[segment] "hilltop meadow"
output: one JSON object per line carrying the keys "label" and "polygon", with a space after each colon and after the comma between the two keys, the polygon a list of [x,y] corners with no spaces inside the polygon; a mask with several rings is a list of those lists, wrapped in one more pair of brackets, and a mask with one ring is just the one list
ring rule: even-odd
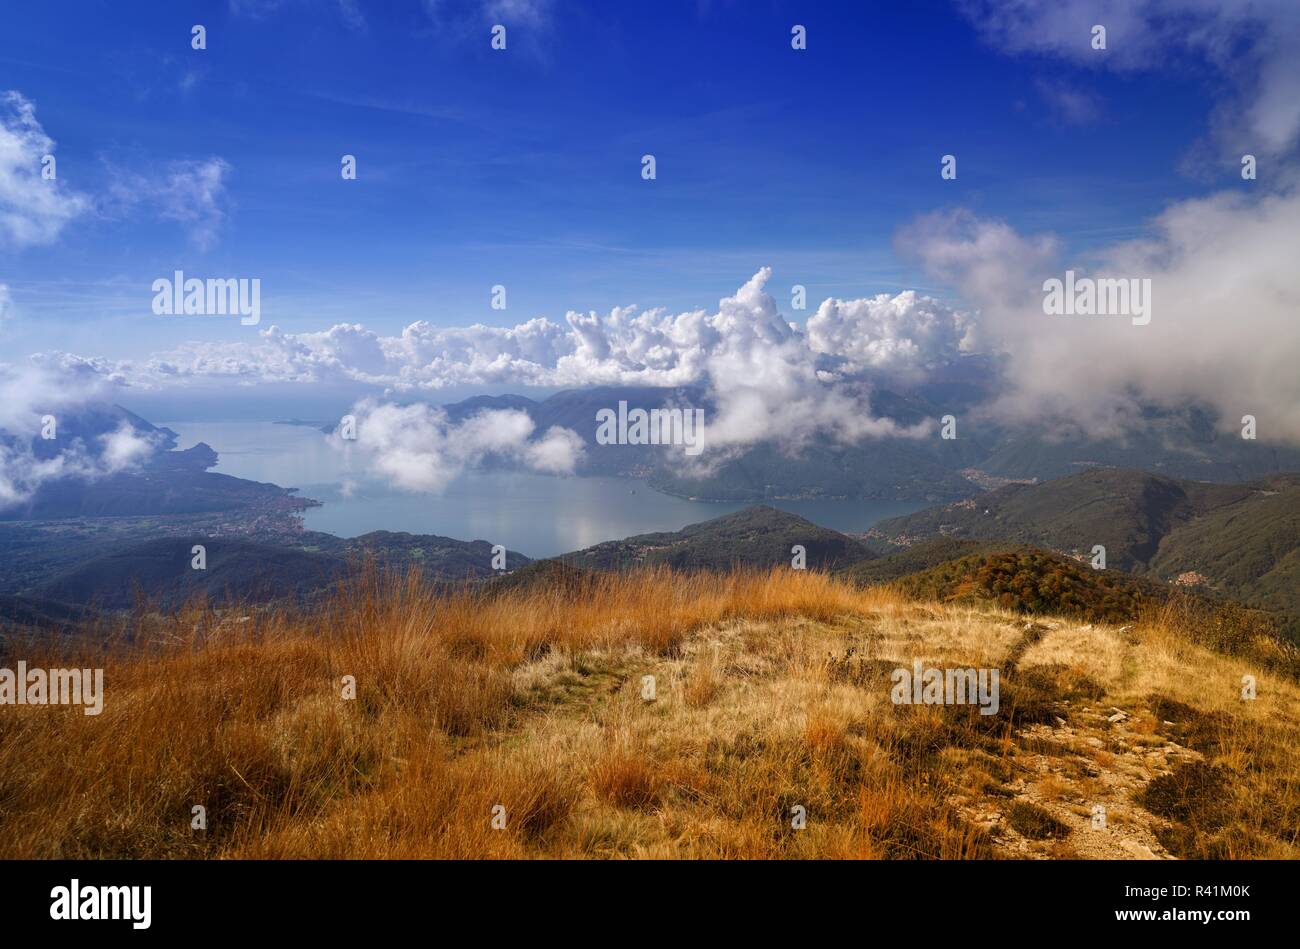
{"label": "hilltop meadow", "polygon": [[[30,665],[105,667],[105,709],[95,717],[67,707],[6,708],[0,716],[0,856],[54,858],[1044,858],[1295,857],[1300,849],[1300,695],[1292,646],[1175,598],[1124,624],[921,595],[889,584],[858,584],[820,572],[783,569],[685,573],[662,567],[448,591],[423,583],[417,573],[368,566],[340,581],[335,592],[309,607],[217,609],[198,601],[172,613],[140,611],[79,637],[8,642],[6,662],[20,651]],[[999,712],[986,717],[970,706],[896,705],[890,701],[890,672],[918,660],[930,666],[992,668],[1002,674]],[[1245,675],[1254,677],[1257,698],[1241,698]]]}

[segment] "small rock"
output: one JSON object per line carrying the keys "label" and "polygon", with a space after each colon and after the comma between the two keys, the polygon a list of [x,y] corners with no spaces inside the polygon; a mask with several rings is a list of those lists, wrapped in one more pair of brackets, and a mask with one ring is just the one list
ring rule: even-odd
{"label": "small rock", "polygon": [[1057,726],[1064,726],[1067,724],[1066,720],[1058,716],[1054,716],[1054,721]]}
{"label": "small rock", "polygon": [[1108,717],[1107,721],[1113,724],[1124,721],[1127,717],[1126,713],[1119,712]]}
{"label": "small rock", "polygon": [[1131,839],[1124,839],[1120,841],[1122,847],[1139,859],[1150,860],[1154,860],[1159,859],[1156,854],[1144,845]]}

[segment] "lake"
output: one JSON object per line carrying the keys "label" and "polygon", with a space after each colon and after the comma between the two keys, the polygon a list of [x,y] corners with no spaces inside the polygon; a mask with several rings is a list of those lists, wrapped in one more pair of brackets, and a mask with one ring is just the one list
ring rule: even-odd
{"label": "lake", "polygon": [[[664,495],[635,480],[601,477],[557,477],[528,473],[472,472],[459,477],[439,496],[395,490],[351,467],[343,454],[333,449],[317,428],[260,422],[158,422],[178,433],[180,449],[204,441],[220,454],[216,472],[297,489],[325,505],[305,512],[305,526],[348,538],[376,530],[434,534],[465,540],[485,539],[537,559],[641,533],[677,530],[687,525],[742,509],[749,504],[694,501]],[[921,509],[925,503],[896,501],[815,501],[772,501],[770,505],[799,515],[817,524],[844,532],[861,532],[880,520]]]}

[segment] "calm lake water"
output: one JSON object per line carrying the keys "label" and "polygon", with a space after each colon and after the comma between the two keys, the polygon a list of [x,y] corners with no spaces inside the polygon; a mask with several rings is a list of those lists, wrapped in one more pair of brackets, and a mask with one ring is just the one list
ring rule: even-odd
{"label": "calm lake water", "polygon": [[[555,477],[525,473],[466,473],[439,495],[415,494],[392,489],[353,468],[316,428],[259,422],[199,422],[171,421],[159,423],[179,433],[181,449],[203,440],[220,454],[217,472],[298,489],[302,495],[325,503],[305,513],[306,528],[350,537],[376,530],[436,534],[463,540],[486,539],[535,558],[555,555],[606,541],[654,531],[669,531],[741,509],[748,504],[691,501],[660,494],[641,481],[599,477]],[[881,501],[779,501],[770,503],[826,527],[846,532],[859,532],[885,518],[918,510],[924,503]]]}

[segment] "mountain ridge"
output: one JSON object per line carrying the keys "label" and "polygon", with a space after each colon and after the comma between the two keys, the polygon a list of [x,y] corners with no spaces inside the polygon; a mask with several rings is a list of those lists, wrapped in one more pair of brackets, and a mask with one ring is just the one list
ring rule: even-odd
{"label": "mountain ridge", "polygon": [[1229,596],[1246,604],[1287,614],[1293,630],[1300,626],[1300,474],[1281,474],[1257,481],[1230,485],[1188,481],[1134,470],[1100,469],[1034,485],[1011,485],[990,492],[973,501],[951,504],[881,521],[865,533],[867,539],[903,548],[938,539],[1029,544],[1090,561],[1095,545],[1105,547],[1106,565],[1160,581]]}
{"label": "mountain ridge", "polygon": [[796,545],[804,548],[807,567],[828,569],[875,557],[863,544],[840,532],[824,528],[794,514],[763,505],[755,505],[730,514],[689,525],[678,531],[649,533],[600,544],[553,558],[576,568],[625,570],[633,567],[662,565],[680,569],[726,569],[737,566],[757,567],[790,566]]}

